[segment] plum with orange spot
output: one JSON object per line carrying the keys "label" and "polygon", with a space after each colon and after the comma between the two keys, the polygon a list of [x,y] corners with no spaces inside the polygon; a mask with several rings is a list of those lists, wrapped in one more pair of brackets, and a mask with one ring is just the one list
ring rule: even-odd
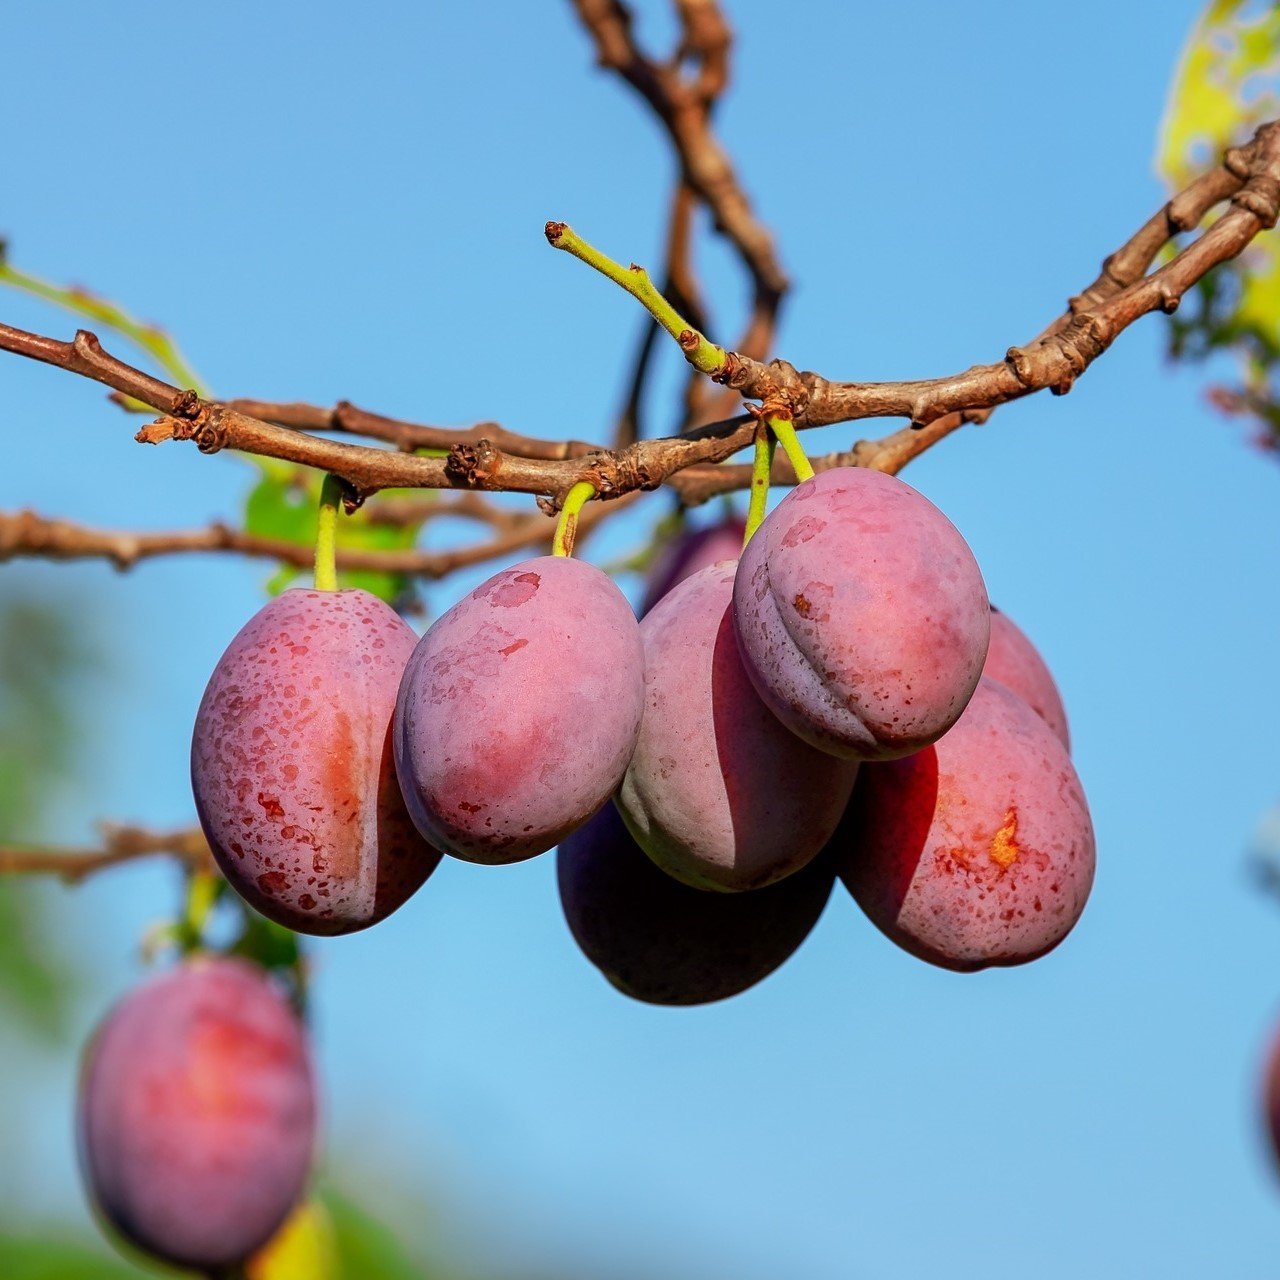
{"label": "plum with orange spot", "polygon": [[95,1207],[125,1240],[168,1264],[218,1275],[239,1265],[274,1235],[305,1191],[315,1140],[316,1101],[309,1047],[300,1021],[264,971],[239,959],[200,957],[186,961],[135,990],[111,1011],[88,1046],[79,1088],[78,1135],[82,1172]]}
{"label": "plum with orange spot", "polygon": [[489,865],[519,861],[550,849],[599,809],[620,782],[635,744],[643,701],[643,655],[639,627],[629,604],[608,575],[588,563],[563,556],[544,556],[499,572],[460,600],[433,624],[414,651],[401,681],[394,721],[395,764],[409,811],[426,840],[460,858]]}
{"label": "plum with orange spot", "polygon": [[441,854],[422,839],[410,819],[396,781],[390,735],[396,692],[417,636],[385,603],[363,590],[324,591],[292,589],[270,602],[242,628],[214,669],[195,720],[191,757],[193,791],[201,824],[224,876],[257,911],[290,928],[312,934],[345,934],[379,922],[405,902],[438,864]]}
{"label": "plum with orange spot", "polygon": [[823,751],[854,759],[879,760],[905,756],[936,740],[958,719],[977,684],[988,648],[990,615],[985,587],[974,556],[957,530],[933,504],[897,478],[857,467],[828,470],[797,486],[764,521],[742,553],[734,593],[734,618],[746,668],[759,695],[791,731]]}
{"label": "plum with orange spot", "polygon": [[874,925],[909,953],[942,967],[963,971],[1025,963],[1046,954],[1061,942],[1082,914],[1094,878],[1095,838],[1083,791],[1065,748],[1046,723],[1021,699],[998,682],[983,679],[959,722],[936,743],[905,759],[864,765],[848,809],[830,847],[844,883]]}

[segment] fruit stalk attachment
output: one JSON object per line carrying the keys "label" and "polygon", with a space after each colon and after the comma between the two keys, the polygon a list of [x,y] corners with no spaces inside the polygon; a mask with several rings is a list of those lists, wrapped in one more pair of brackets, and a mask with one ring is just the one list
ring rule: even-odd
{"label": "fruit stalk attachment", "polygon": [[776,440],[764,422],[758,424],[755,442],[748,513],[743,541],[745,547],[766,516],[768,494],[776,445]]}
{"label": "fruit stalk attachment", "polygon": [[770,415],[767,419],[768,426],[783,448],[800,483],[814,478],[814,469],[800,443],[792,419]]}
{"label": "fruit stalk attachment", "polygon": [[339,505],[341,500],[341,482],[331,474],[326,474],[322,484],[319,502],[314,577],[315,589],[323,591],[333,591],[337,589],[336,555],[336,529]]}
{"label": "fruit stalk attachment", "polygon": [[686,321],[656,287],[645,269],[635,264],[625,267],[584,240],[565,223],[550,221],[545,225],[545,235],[552,247],[565,251],[597,270],[636,298],[681,348],[686,360],[697,370],[710,376],[721,373],[727,364],[727,353]]}
{"label": "fruit stalk attachment", "polygon": [[563,502],[552,542],[552,555],[566,557],[571,556],[575,542],[579,515],[585,503],[595,496],[596,491],[594,485],[587,481],[580,481],[571,487]]}

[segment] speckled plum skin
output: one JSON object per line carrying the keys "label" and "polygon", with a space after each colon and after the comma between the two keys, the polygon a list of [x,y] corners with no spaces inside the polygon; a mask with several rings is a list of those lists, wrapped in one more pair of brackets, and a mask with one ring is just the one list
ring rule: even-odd
{"label": "speckled plum skin", "polygon": [[425,838],[459,858],[485,864],[511,863],[547,851],[593,814],[620,783],[637,736],[643,704],[643,654],[638,624],[626,599],[607,575],[584,561],[549,556],[527,561],[491,577],[440,617],[419,643],[406,670],[397,703],[394,738],[397,771],[410,812]]}
{"label": "speckled plum skin", "polygon": [[888,759],[910,754],[940,737],[957,720],[978,682],[988,645],[990,615],[985,587],[977,563],[963,538],[940,511],[915,490],[893,477],[857,467],[828,470],[796,487],[766,519],[742,554],[734,596],[734,616],[745,664],[760,695],[792,732],[825,751],[855,759]]}
{"label": "speckled plum skin", "polygon": [[984,678],[957,724],[940,741],[905,759],[864,766],[847,813],[831,846],[842,880],[873,923],[904,950],[934,964],[961,972],[1033,961],[1057,946],[1078,920],[1090,892],[1095,868],[1094,832],[1081,786],[1065,749],[1046,723],[1005,686]]}
{"label": "speckled plum skin", "polygon": [[815,925],[830,895],[835,873],[826,859],[813,862],[777,885],[745,893],[723,894],[688,887],[660,870],[631,838],[614,804],[609,803],[591,820],[561,842],[557,855],[559,891],[566,921],[583,953],[619,991],[638,1000],[665,1006],[688,1006],[713,1002],[739,994],[768,976],[796,951]]}
{"label": "speckled plum skin", "polygon": [[363,590],[323,591],[292,589],[267,604],[239,632],[215,668],[198,711],[192,743],[192,783],[199,818],[222,872],[239,893],[262,914],[292,929],[311,934],[344,934],[375,924],[403,904],[435,868],[442,856],[416,832],[397,786],[389,733],[400,680],[417,636],[390,607]]}
{"label": "speckled plum skin", "polygon": [[678,584],[704,568],[725,561],[736,561],[741,552],[745,533],[745,520],[733,515],[706,527],[685,532],[668,544],[657,557],[648,574],[641,612],[643,618],[659,600]]}
{"label": "speckled plum skin", "polygon": [[634,839],[665,871],[695,888],[735,891],[758,888],[779,880],[811,861],[835,829],[853,786],[857,765],[817,750],[791,734],[757,697],[741,661],[731,616],[734,564],[726,562],[700,571],[670,592],[641,623],[645,652],[645,713],[632,759],[616,800]]}
{"label": "speckled plum skin", "polygon": [[259,1248],[275,1233],[303,1193],[311,1166],[316,1118],[313,1076],[305,1034],[293,1011],[262,970],[237,959],[197,957],[137,988],[111,1011],[88,1046],[79,1089],[78,1134],[82,1172],[92,1198],[103,1217],[127,1240],[168,1263],[205,1272],[234,1266]]}
{"label": "speckled plum skin", "polygon": [[1066,712],[1059,690],[1045,662],[1033,644],[1009,617],[992,605],[991,639],[983,674],[987,678],[997,680],[1023,699],[1051,728],[1069,751],[1070,739]]}

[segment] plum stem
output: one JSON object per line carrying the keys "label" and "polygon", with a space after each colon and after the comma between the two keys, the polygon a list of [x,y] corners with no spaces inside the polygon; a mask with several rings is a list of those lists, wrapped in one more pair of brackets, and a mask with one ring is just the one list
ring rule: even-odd
{"label": "plum stem", "polygon": [[182,950],[188,953],[202,949],[205,928],[210,914],[220,895],[224,882],[221,877],[212,871],[197,870],[192,872],[188,879],[182,917],[178,930]]}
{"label": "plum stem", "polygon": [[587,481],[580,481],[571,487],[563,502],[552,541],[552,555],[566,557],[571,556],[576,536],[579,513],[587,501],[594,497],[596,491],[594,485]]}
{"label": "plum stem", "polygon": [[791,419],[771,415],[767,420],[769,427],[781,445],[796,475],[797,481],[804,482],[814,477],[814,469],[801,445]]}
{"label": "plum stem", "polygon": [[547,222],[544,233],[552,247],[565,251],[592,267],[620,286],[638,300],[669,335],[677,342],[689,364],[702,373],[713,376],[725,370],[728,358],[724,349],[713,343],[683,318],[656,287],[645,269],[634,264],[624,267],[584,240],[565,223]]}
{"label": "plum stem", "polygon": [[743,542],[744,548],[765,518],[776,440],[765,424],[761,423],[756,436],[751,480],[749,506]]}
{"label": "plum stem", "polygon": [[338,509],[342,494],[341,482],[331,474],[326,474],[322,484],[319,504],[314,576],[315,588],[322,591],[333,591],[337,589],[336,554],[336,530]]}

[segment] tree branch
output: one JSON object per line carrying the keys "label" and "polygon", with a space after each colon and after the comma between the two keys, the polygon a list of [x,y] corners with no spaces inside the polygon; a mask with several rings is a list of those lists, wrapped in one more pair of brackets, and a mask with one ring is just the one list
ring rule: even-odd
{"label": "tree branch", "polygon": [[697,53],[701,66],[693,81],[681,75],[682,56],[662,65],[644,54],[634,40],[631,9],[619,0],[573,0],[580,19],[595,44],[600,65],[622,76],[649,104],[669,134],[686,182],[711,211],[715,226],[737,249],[752,274],[757,304],[773,314],[789,283],[778,261],[770,232],[756,217],[734,171],[731,160],[710,127],[710,111],[726,80],[730,32],[714,0],[675,0],[683,31],[682,51]]}
{"label": "tree branch", "polygon": [[[123,572],[141,561],[167,555],[200,552],[233,553],[310,569],[315,559],[314,546],[244,533],[219,522],[200,528],[168,532],[103,530],[25,510],[14,513],[0,512],[0,562],[20,558],[38,558],[58,561],[107,560]],[[555,524],[540,513],[513,514],[491,539],[437,553],[420,549],[337,548],[336,561],[340,569],[374,571],[438,579],[458,570],[530,547],[550,546]],[[592,504],[579,517],[578,534],[580,538],[640,495],[636,490],[611,505]]]}
{"label": "tree branch", "polygon": [[[891,453],[860,452],[865,464],[893,471],[966,421],[982,420],[995,406],[1047,387],[1060,395],[1132,322],[1156,309],[1172,311],[1188,288],[1219,264],[1237,256],[1259,231],[1275,224],[1280,206],[1280,122],[1261,126],[1251,144],[1228,152],[1221,167],[1202,177],[1166,205],[1105,263],[1102,273],[1032,344],[1010,350],[1001,363],[975,367],[947,378],[889,383],[832,382],[778,360],[765,365],[741,353],[726,352],[716,378],[772,408],[785,407],[798,428],[872,417],[901,416],[932,430],[915,441],[896,432],[881,443]],[[575,483],[589,482],[603,499],[660,486],[685,468],[722,461],[753,443],[754,421],[750,414],[698,428],[685,435],[640,441],[623,449],[572,453],[572,441],[554,447],[552,459],[523,457],[499,448],[487,437],[453,444],[447,457],[426,457],[319,438],[302,429],[284,427],[160,381],[107,354],[93,335],[81,332],[69,343],[0,325],[0,348],[91,378],[152,405],[166,416],[137,434],[142,442],[189,438],[206,452],[229,448],[321,469],[340,477],[360,498],[387,487],[454,488],[522,492],[561,499]],[[1209,209],[1229,196],[1232,206],[1166,265],[1145,275],[1161,246],[1176,234],[1196,227]],[[687,356],[709,365],[720,350],[700,335],[680,335]],[[629,290],[640,296],[645,289],[628,278]]]}
{"label": "tree branch", "polygon": [[165,832],[155,832],[138,826],[103,824],[100,846],[51,848],[38,846],[10,845],[0,846],[0,874],[52,874],[73,885],[97,871],[142,858],[162,855],[176,858],[195,869],[213,869],[213,858],[202,832],[197,826]]}

